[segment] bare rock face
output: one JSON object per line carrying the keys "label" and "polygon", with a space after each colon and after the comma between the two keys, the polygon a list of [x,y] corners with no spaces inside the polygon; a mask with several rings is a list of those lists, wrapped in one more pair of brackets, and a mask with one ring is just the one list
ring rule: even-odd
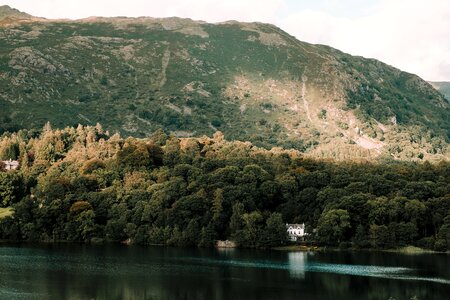
{"label": "bare rock face", "polygon": [[9,64],[13,69],[20,70],[26,70],[30,69],[39,72],[43,74],[52,74],[57,71],[57,67],[48,60],[52,60],[52,58],[31,47],[20,47],[12,51],[10,55],[11,57]]}
{"label": "bare rock face", "polygon": [[233,241],[227,240],[223,241],[219,240],[218,242],[217,240],[216,247],[219,248],[236,248],[237,246],[237,244]]}
{"label": "bare rock face", "polygon": [[219,129],[226,138],[248,141],[265,148],[280,147],[299,149],[306,156],[339,159],[376,159],[384,157],[413,160],[430,159],[449,159],[450,104],[437,90],[417,76],[406,73],[375,60],[351,56],[329,47],[301,42],[271,24],[229,22],[212,24],[179,18],[104,18],[94,17],[76,21],[39,19],[6,7],[0,7],[0,131],[42,127],[48,120],[57,127],[101,122],[108,130],[143,138],[160,128],[179,137],[211,135]]}

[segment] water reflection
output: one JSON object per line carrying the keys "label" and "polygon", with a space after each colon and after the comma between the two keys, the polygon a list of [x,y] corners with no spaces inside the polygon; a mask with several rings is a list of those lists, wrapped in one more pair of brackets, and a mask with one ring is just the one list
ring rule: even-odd
{"label": "water reflection", "polygon": [[289,254],[288,252],[289,273],[292,278],[301,279],[305,278],[305,265],[307,261],[308,255],[306,252],[290,252]]}
{"label": "water reflection", "polygon": [[278,299],[328,299],[332,300],[373,299],[410,299],[415,296],[419,299],[447,299],[450,292],[450,271],[447,267],[450,262],[450,256],[428,255],[411,257],[387,253],[318,253],[263,251],[232,249],[184,249],[105,246],[95,247],[70,245],[45,247],[0,247],[0,299]]}
{"label": "water reflection", "polygon": [[234,253],[235,255],[236,248],[217,248],[217,251],[220,256],[227,257],[233,257]]}

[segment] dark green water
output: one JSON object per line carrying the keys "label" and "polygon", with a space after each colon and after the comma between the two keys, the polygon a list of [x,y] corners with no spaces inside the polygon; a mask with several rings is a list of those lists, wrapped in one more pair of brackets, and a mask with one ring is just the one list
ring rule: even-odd
{"label": "dark green water", "polygon": [[58,245],[20,246],[0,245],[0,299],[234,299],[346,299],[450,299],[450,256],[437,254],[407,255],[388,253],[360,253],[344,252],[310,253],[268,251],[164,248],[160,247],[131,247],[114,245],[102,246]]}

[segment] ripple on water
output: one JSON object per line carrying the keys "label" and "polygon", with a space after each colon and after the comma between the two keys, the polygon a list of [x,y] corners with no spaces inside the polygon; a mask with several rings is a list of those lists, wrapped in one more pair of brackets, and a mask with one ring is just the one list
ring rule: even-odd
{"label": "ripple on water", "polygon": [[186,262],[188,261],[204,265],[215,265],[236,267],[251,268],[279,269],[289,271],[295,277],[300,277],[307,272],[330,273],[337,274],[380,278],[401,280],[424,281],[445,284],[450,284],[450,280],[441,278],[418,276],[412,275],[416,270],[411,268],[399,267],[360,265],[340,264],[309,262],[305,259],[300,260],[296,259],[294,263],[290,262],[284,263],[275,263],[267,261],[253,261],[230,259],[219,259],[190,257],[179,258]]}

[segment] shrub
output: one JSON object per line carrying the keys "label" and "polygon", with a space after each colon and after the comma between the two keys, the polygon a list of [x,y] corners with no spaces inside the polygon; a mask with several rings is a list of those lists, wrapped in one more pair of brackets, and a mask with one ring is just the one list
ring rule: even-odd
{"label": "shrub", "polygon": [[77,202],[73,203],[69,210],[72,213],[80,212],[86,210],[92,209],[92,206],[86,201],[75,201]]}
{"label": "shrub", "polygon": [[438,239],[438,241],[437,239],[434,245],[434,250],[437,251],[443,252],[447,251],[447,244],[446,240],[442,239]]}

